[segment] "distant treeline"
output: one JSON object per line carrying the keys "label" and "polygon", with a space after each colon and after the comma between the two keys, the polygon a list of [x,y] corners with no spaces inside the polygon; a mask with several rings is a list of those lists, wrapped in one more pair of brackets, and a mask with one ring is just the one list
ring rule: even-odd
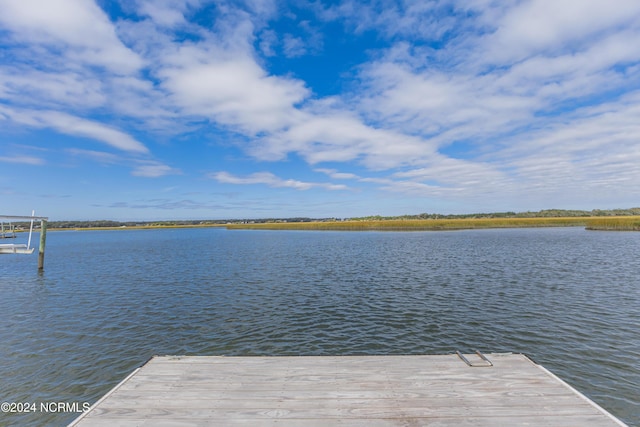
{"label": "distant treeline", "polygon": [[517,213],[513,212],[478,213],[466,214],[451,214],[423,213],[415,215],[389,216],[373,216],[350,218],[350,220],[390,220],[413,219],[468,219],[491,218],[543,218],[566,217],[599,217],[622,216],[636,216],[640,215],[640,207],[625,209],[618,209],[604,210],[596,209],[589,211],[581,210],[548,209],[535,212],[530,211]]}
{"label": "distant treeline", "polygon": [[[415,215],[354,217],[348,218],[314,218],[302,217],[280,218],[244,219],[198,220],[137,221],[125,221],[125,222],[109,220],[77,221],[49,221],[49,227],[62,229],[91,228],[158,227],[203,226],[210,226],[232,224],[288,223],[323,222],[346,221],[368,221],[434,219],[463,219],[496,218],[543,218],[566,217],[602,217],[625,216],[640,216],[640,207],[605,210],[595,209],[590,211],[580,210],[549,209],[536,212],[499,212],[489,213],[455,214],[422,213]],[[14,223],[18,225],[28,226],[28,223]]]}
{"label": "distant treeline", "polygon": [[292,218],[275,218],[253,219],[234,219],[212,220],[177,220],[155,221],[125,221],[101,220],[83,221],[79,220],[75,221],[71,220],[67,221],[49,221],[47,225],[51,228],[65,229],[88,228],[115,228],[138,227],[170,227],[193,226],[210,226],[232,224],[267,223],[278,222],[304,222],[327,221],[336,221],[336,218],[327,218],[317,219],[301,217],[296,217]]}

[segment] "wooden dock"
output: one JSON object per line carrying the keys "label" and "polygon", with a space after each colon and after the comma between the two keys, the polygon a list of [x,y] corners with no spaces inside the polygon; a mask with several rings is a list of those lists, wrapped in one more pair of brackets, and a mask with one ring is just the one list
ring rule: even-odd
{"label": "wooden dock", "polygon": [[626,426],[623,423],[541,366],[536,364],[523,354],[487,354],[492,366],[475,354],[465,356],[474,367],[470,366],[456,354],[432,356],[316,356],[270,357],[155,357],[130,375],[70,425],[74,427],[131,426],[178,427],[197,426],[323,426],[475,426],[573,426]]}

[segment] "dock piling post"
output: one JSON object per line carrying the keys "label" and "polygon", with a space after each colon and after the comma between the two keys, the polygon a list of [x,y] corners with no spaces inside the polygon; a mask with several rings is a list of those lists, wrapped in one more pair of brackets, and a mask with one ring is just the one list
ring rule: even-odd
{"label": "dock piling post", "polygon": [[44,261],[45,251],[46,239],[47,221],[43,219],[41,222],[41,229],[39,249],[38,260],[38,271],[43,271],[44,267]]}

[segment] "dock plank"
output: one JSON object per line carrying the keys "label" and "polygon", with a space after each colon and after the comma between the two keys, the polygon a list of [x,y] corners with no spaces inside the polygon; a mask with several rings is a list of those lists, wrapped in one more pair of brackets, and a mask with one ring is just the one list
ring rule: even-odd
{"label": "dock plank", "polygon": [[120,384],[69,426],[169,426],[173,427],[211,425],[298,426],[334,425],[353,426],[492,426],[625,426],[621,422],[523,354],[490,354],[494,367],[469,367],[456,355],[420,356],[378,356],[190,357],[155,357]]}

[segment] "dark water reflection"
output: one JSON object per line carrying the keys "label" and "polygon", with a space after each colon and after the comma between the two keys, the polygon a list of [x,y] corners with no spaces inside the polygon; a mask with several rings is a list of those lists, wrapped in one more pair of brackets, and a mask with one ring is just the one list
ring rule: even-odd
{"label": "dark water reflection", "polygon": [[[139,365],[155,354],[228,355],[430,354],[477,349],[487,352],[523,352],[548,368],[632,426],[640,426],[640,310],[640,233],[589,232],[578,228],[559,229],[524,229],[402,233],[370,232],[232,231],[212,229],[53,232],[48,235],[45,274],[37,275],[35,256],[3,256],[0,260],[0,400],[22,402],[94,402]],[[72,413],[0,414],[0,425],[64,425],[77,415]]]}

